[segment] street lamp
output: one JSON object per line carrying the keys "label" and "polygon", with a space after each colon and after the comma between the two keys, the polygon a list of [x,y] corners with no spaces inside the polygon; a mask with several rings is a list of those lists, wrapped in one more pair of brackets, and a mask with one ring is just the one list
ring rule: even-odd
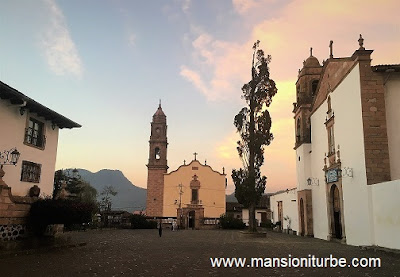
{"label": "street lamp", "polygon": [[13,149],[1,151],[0,154],[0,165],[1,163],[0,170],[0,186],[6,186],[7,188],[7,184],[3,181],[2,177],[3,178],[5,174],[3,167],[5,165],[16,165],[18,161],[20,156],[20,152],[15,148],[11,148]]}
{"label": "street lamp", "polygon": [[[2,168],[3,166],[4,165],[16,165],[20,156],[20,152],[15,148],[13,148],[9,150],[5,150],[1,152],[0,153],[0,162]],[[1,161],[2,160],[4,161]]]}

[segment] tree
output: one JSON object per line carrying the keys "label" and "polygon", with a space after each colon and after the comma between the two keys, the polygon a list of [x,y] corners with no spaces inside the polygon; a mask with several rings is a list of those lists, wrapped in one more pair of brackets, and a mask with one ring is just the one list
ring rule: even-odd
{"label": "tree", "polygon": [[235,185],[235,196],[239,202],[249,209],[249,231],[256,232],[255,209],[265,189],[267,177],[261,175],[261,167],[264,162],[264,146],[268,146],[273,139],[273,135],[270,131],[272,122],[270,115],[267,109],[272,102],[272,97],[278,92],[274,81],[270,77],[268,65],[272,59],[270,55],[265,56],[264,51],[259,48],[259,40],[253,44],[253,53],[251,73],[251,80],[242,86],[242,97],[245,101],[247,105],[234,117],[234,124],[240,136],[237,147],[238,153],[244,166],[238,170],[232,169],[232,178]]}
{"label": "tree", "polygon": [[99,201],[101,211],[111,211],[112,201],[112,200],[111,196],[115,196],[118,193],[113,186],[105,186],[100,194],[102,196],[100,202]]}
{"label": "tree", "polygon": [[72,200],[76,200],[82,202],[89,203],[93,203],[97,205],[97,199],[96,201],[97,194],[97,190],[84,180],[82,178],[79,174],[79,170],[75,169],[72,170],[68,169],[66,170],[59,170],[55,172],[53,194],[53,198],[58,198],[63,187],[67,193],[66,199],[67,198]]}

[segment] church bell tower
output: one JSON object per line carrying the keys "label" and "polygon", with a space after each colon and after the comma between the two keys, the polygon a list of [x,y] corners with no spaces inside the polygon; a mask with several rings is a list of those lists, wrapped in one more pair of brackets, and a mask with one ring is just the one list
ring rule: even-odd
{"label": "church bell tower", "polygon": [[167,173],[168,166],[167,165],[167,132],[166,117],[161,107],[161,102],[158,108],[154,115],[151,124],[151,133],[149,143],[149,158],[147,166],[148,168],[147,191],[146,214],[153,217],[163,217],[163,203],[164,181],[164,174]]}

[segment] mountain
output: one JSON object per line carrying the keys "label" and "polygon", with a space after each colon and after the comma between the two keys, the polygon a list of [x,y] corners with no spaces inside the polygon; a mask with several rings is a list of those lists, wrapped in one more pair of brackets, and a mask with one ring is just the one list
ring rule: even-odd
{"label": "mountain", "polygon": [[235,196],[235,195],[234,191],[232,194],[228,195],[226,195],[226,202],[238,202]]}
{"label": "mountain", "polygon": [[[146,204],[146,200],[147,190],[134,185],[125,177],[121,171],[115,170],[103,169],[95,173],[89,171],[84,169],[77,169],[81,177],[97,190],[98,194],[100,194],[105,186],[113,186],[117,192],[117,196],[111,196],[112,200],[112,210],[125,210],[131,212],[137,210],[145,209]],[[100,196],[97,198],[100,199]]]}

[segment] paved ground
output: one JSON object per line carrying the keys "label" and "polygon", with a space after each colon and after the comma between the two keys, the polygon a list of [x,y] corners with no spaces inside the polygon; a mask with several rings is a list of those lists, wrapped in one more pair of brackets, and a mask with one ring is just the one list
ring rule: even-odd
{"label": "paved ground", "polygon": [[[21,252],[15,255],[0,255],[0,276],[150,276],[396,276],[400,277],[400,254],[368,250],[332,242],[277,233],[269,232],[266,238],[248,238],[236,231],[211,230],[207,231],[196,231],[188,230],[175,232],[164,230],[162,238],[158,236],[157,230],[91,230],[93,231],[67,233],[63,235],[71,237],[71,243],[77,244],[87,242],[83,246],[41,249],[27,253]],[[289,253],[293,257],[306,257],[310,254],[319,257],[327,257],[331,254],[337,258],[345,257],[349,261],[355,257],[380,257],[382,263],[380,268],[356,268],[352,267],[340,268],[255,268],[245,266],[244,268],[212,268],[209,257],[248,258],[246,264],[250,264],[250,258],[254,257],[267,258],[288,257]]]}

